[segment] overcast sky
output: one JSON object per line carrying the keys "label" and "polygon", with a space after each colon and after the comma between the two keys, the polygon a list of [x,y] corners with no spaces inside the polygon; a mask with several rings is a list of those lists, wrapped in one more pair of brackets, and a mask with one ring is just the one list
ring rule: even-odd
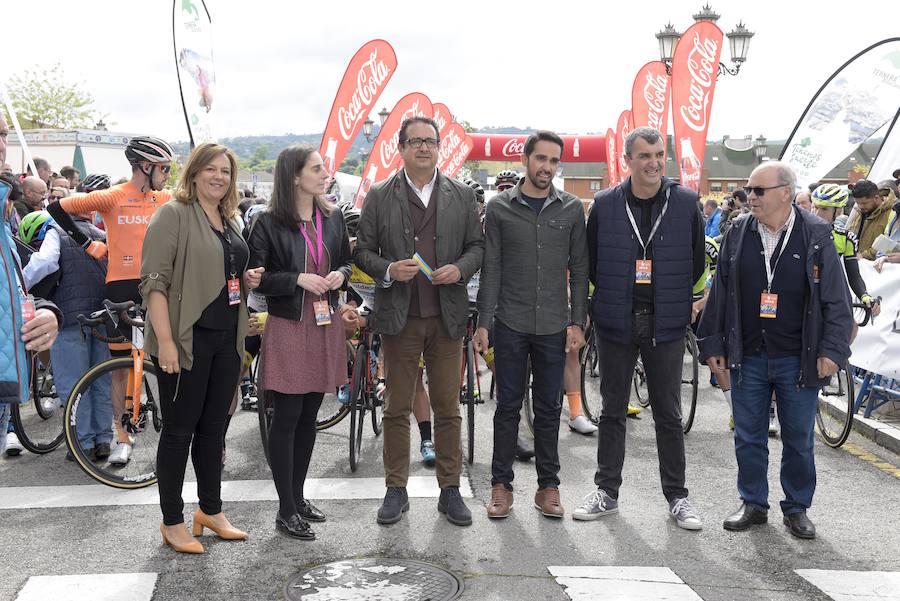
{"label": "overcast sky", "polygon": [[[398,58],[398,70],[377,104],[389,107],[407,92],[421,91],[475,126],[541,127],[567,133],[606,132],[623,109],[629,108],[633,76],[645,62],[659,58],[655,34],[670,20],[680,32],[690,26],[702,0],[623,2],[504,2],[459,0],[447,2],[361,1],[205,0],[212,17],[217,88],[218,136],[322,132],[347,61],[363,43],[378,36],[392,43]],[[188,139],[176,81],[172,43],[172,0],[19,1],[4,2],[4,46],[0,51],[0,80],[19,70],[60,62],[69,77],[91,92],[113,131],[158,134],[174,141]],[[880,0],[838,4],[765,0],[742,2],[716,0],[711,6],[723,16],[717,23],[727,34],[740,19],[755,33],[746,63],[737,77],[721,76],[716,89],[708,138],[764,134],[771,139],[786,137],[816,90],[843,62],[872,43],[900,34],[900,12],[896,2]],[[727,38],[722,60],[730,63]]]}

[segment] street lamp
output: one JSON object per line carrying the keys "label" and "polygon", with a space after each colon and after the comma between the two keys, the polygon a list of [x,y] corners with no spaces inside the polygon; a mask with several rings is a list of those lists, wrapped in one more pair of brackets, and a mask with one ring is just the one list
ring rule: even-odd
{"label": "street lamp", "polygon": [[761,135],[754,140],[754,153],[756,157],[758,162],[761,163],[764,157],[766,156],[768,148],[767,147],[767,142],[766,138]]}
{"label": "street lamp", "polygon": [[[367,117],[363,124],[363,132],[367,142],[372,142],[372,136],[374,123],[372,119]],[[378,114],[380,121],[380,126],[383,126],[390,114],[390,113],[384,106]]]}
{"label": "street lamp", "polygon": [[387,107],[383,107],[381,111],[378,114],[378,115],[380,119],[380,125],[383,126],[390,114],[390,112],[385,108]]}
{"label": "street lamp", "polygon": [[[741,20],[733,30],[726,34],[729,41],[729,47],[733,68],[728,67],[724,62],[719,62],[717,77],[724,74],[737,75],[742,65],[746,61],[750,40],[755,34],[747,29]],[[660,51],[660,59],[666,66],[667,74],[671,75],[671,68],[674,49],[681,35],[669,22],[655,37],[658,39]],[[701,11],[693,15],[695,22],[708,21],[715,23],[721,16],[710,8],[708,4],[703,7]]]}

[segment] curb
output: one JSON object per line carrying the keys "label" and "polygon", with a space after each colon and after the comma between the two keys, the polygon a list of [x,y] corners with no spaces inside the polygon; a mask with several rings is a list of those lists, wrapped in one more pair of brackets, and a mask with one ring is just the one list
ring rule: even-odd
{"label": "curb", "polygon": [[[853,417],[852,430],[895,454],[900,454],[900,428],[894,425],[870,418],[866,418],[858,413]],[[834,403],[826,400],[819,396],[818,402],[827,407],[827,411],[842,418],[846,415],[846,411]]]}

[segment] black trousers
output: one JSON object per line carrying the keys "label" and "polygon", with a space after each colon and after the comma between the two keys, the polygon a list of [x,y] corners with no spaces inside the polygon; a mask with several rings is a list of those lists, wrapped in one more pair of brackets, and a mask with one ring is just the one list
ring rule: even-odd
{"label": "black trousers", "polygon": [[595,484],[617,500],[622,480],[622,470],[625,456],[626,416],[637,356],[641,356],[645,372],[655,428],[660,475],[663,493],[668,501],[689,495],[685,483],[685,452],[680,399],[683,357],[685,352],[684,339],[653,345],[649,332],[654,315],[634,315],[634,339],[629,343],[623,344],[598,336],[599,359],[602,376],[600,390],[603,401],[598,436],[597,469],[595,475]]}
{"label": "black trousers", "polygon": [[286,394],[273,391],[267,391],[273,401],[274,412],[269,437],[269,449],[270,465],[279,499],[279,512],[285,520],[297,512],[296,504],[304,499],[304,485],[316,438],[316,417],[324,396],[324,393]]}
{"label": "black trousers", "polygon": [[221,512],[221,487],[222,447],[226,417],[239,379],[241,360],[236,350],[236,330],[214,330],[194,326],[193,332],[193,364],[191,370],[181,369],[179,374],[166,374],[160,369],[158,357],[151,357],[157,371],[163,422],[157,453],[157,471],[160,502],[164,524],[171,526],[184,522],[182,491],[188,454],[190,453],[196,475],[200,510],[210,516]]}
{"label": "black trousers", "polygon": [[560,397],[566,356],[565,351],[566,331],[548,335],[536,335],[517,332],[495,319],[493,330],[495,355],[497,402],[494,418],[494,446],[492,462],[492,486],[501,483],[512,490],[513,466],[520,414],[528,379],[527,369],[530,358],[533,373],[532,404],[534,413],[535,461],[539,488],[559,487],[560,482],[558,474],[560,468],[558,448],[559,421],[561,408]]}

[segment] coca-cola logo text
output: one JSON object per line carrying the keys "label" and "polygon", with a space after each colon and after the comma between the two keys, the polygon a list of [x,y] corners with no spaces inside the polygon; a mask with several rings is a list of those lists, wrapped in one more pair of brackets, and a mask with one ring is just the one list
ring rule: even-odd
{"label": "coca-cola logo text", "polygon": [[524,152],[524,142],[516,138],[512,138],[506,142],[502,148],[502,155],[508,157],[516,157],[522,155]]}
{"label": "coca-cola logo text", "polygon": [[644,99],[649,110],[648,115],[648,125],[660,132],[666,131],[662,120],[666,110],[666,93],[668,85],[668,75],[657,73],[647,71],[643,94]]}
{"label": "coca-cola logo text", "polygon": [[718,67],[716,59],[718,51],[718,44],[715,40],[708,38],[701,40],[699,34],[695,32],[691,49],[686,62],[691,79],[689,90],[688,104],[680,107],[680,114],[686,125],[695,132],[705,132],[707,128],[708,108],[710,100],[710,95],[715,79],[714,75]]}
{"label": "coca-cola logo text", "polygon": [[439,162],[443,163],[450,159],[450,158],[459,146],[463,139],[456,127],[451,127],[445,139],[441,143]]}
{"label": "coca-cola logo text", "polygon": [[399,161],[399,128],[403,121],[414,116],[426,116],[424,112],[420,108],[420,99],[415,99],[409,107],[400,114],[400,118],[394,122],[396,129],[391,136],[383,139],[379,145],[379,155],[382,168],[389,169],[394,162]]}
{"label": "coca-cola logo text", "polygon": [[355,132],[376,99],[382,86],[390,74],[390,68],[381,60],[377,58],[377,50],[373,50],[368,60],[361,65],[356,77],[357,87],[346,106],[339,107],[338,114],[338,122],[340,133],[345,141],[350,142]]}
{"label": "coca-cola logo text", "polygon": [[623,175],[623,177],[628,175],[630,172],[629,166],[625,160],[625,141],[630,131],[628,120],[627,118],[623,117],[620,124],[619,133],[620,131],[619,139],[620,141],[619,146],[621,149],[621,155],[618,157],[619,161],[619,173]]}
{"label": "coca-cola logo text", "polygon": [[439,134],[443,134],[445,131],[449,123],[447,117],[440,110],[434,112],[434,120],[438,126],[438,130]]}

